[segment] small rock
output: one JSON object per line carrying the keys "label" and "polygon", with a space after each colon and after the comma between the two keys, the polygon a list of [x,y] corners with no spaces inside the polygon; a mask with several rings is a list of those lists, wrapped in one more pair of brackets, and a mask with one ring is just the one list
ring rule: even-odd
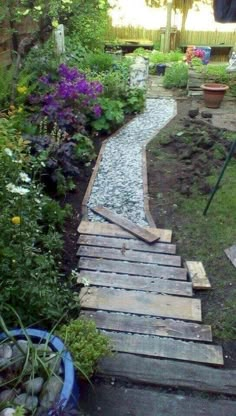
{"label": "small rock", "polygon": [[15,409],[13,408],[7,408],[3,409],[0,413],[0,416],[11,416],[15,414]]}
{"label": "small rock", "polygon": [[11,359],[13,353],[12,350],[11,346],[7,343],[4,343],[0,345],[0,368],[5,367],[9,360],[10,359]]}
{"label": "small rock", "polygon": [[26,408],[27,410],[32,411],[38,406],[38,398],[35,396],[28,395],[27,393],[22,393],[14,399],[14,403],[17,405],[20,405]]}
{"label": "small rock", "polygon": [[41,377],[37,377],[33,379],[26,382],[25,382],[23,386],[26,392],[31,395],[35,395],[39,394],[42,389],[44,381],[45,380]]}
{"label": "small rock", "polygon": [[49,369],[52,372],[56,374],[58,374],[61,366],[62,362],[61,358],[59,354],[53,353],[54,354],[50,354],[50,356],[45,360],[45,364],[47,364]]}
{"label": "small rock", "polygon": [[29,341],[23,340],[19,340],[13,345],[12,352],[12,364],[13,364],[15,369],[17,370],[17,369],[21,368],[25,360],[25,357],[29,347],[28,342]]}
{"label": "small rock", "polygon": [[190,109],[188,112],[189,117],[194,118],[199,114],[199,108],[194,108],[196,109]]}
{"label": "small rock", "polygon": [[44,385],[42,391],[40,395],[40,405],[43,407],[48,409],[52,406],[61,390],[63,385],[63,380],[57,376],[51,376],[48,380]]}
{"label": "small rock", "polygon": [[7,389],[0,392],[0,403],[10,401],[14,399],[15,395],[15,391],[10,389]]}
{"label": "small rock", "polygon": [[202,111],[201,114],[202,117],[205,118],[212,118],[212,113],[211,113],[207,111]]}

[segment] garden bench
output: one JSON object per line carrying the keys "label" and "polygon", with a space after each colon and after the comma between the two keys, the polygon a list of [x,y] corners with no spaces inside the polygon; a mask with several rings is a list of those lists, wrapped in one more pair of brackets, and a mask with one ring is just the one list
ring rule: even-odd
{"label": "garden bench", "polygon": [[134,51],[134,50],[138,48],[142,48],[152,50],[154,46],[153,42],[148,40],[141,40],[137,41],[133,40],[128,40],[122,39],[117,42],[113,43],[108,43],[108,41],[105,45],[105,49],[108,50],[114,49],[114,47],[117,48],[121,49],[123,53],[130,53]]}

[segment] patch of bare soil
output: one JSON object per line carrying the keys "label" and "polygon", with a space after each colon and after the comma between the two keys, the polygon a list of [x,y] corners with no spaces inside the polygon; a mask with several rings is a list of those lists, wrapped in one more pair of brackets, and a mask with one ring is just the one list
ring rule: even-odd
{"label": "patch of bare soil", "polygon": [[[217,170],[219,172],[229,151],[233,138],[226,129],[213,126],[214,118],[214,110],[206,111],[202,114],[202,109],[191,112],[189,108],[198,108],[198,102],[187,98],[183,100],[178,100],[178,114],[158,135],[149,145],[147,150],[148,180],[151,213],[158,227],[172,229],[174,238],[180,255],[186,260],[186,254],[185,249],[194,242],[196,246],[196,240],[199,236],[196,231],[187,241],[183,231],[188,225],[189,218],[180,215],[178,211],[178,196],[190,199],[196,190],[201,194],[209,197],[212,188],[209,184],[208,177]],[[213,272],[213,291],[207,293],[199,292],[195,295],[202,300],[203,314],[204,318],[209,312],[216,315],[224,307],[228,297],[236,287],[230,283],[223,288],[222,275],[219,271],[223,262],[228,262],[222,249],[219,255],[210,259],[210,263],[215,262],[215,270],[219,269],[218,274]],[[225,338],[225,341],[217,340],[223,345],[225,356],[225,368],[236,368],[236,342]],[[234,281],[232,270],[230,265],[225,274],[223,268],[223,277],[230,282]],[[207,235],[203,235],[198,244],[205,245],[205,251],[208,247]],[[227,103],[227,114],[235,108],[235,102]],[[224,112],[221,108],[222,126],[224,126],[223,120]],[[194,225],[195,219],[194,211],[191,218]],[[202,258],[195,258],[192,252],[193,258],[201,262]],[[223,240],[223,234],[217,237]]]}

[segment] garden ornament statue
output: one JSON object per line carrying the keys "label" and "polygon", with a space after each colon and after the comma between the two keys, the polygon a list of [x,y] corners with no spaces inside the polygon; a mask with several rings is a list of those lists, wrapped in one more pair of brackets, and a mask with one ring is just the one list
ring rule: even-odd
{"label": "garden ornament statue", "polygon": [[227,72],[236,72],[236,46],[234,51],[233,51],[229,60],[229,63],[226,69]]}

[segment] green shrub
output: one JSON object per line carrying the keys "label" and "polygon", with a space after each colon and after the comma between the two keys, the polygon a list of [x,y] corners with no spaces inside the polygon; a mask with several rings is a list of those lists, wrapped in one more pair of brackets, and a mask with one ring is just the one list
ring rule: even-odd
{"label": "green shrub", "polygon": [[[11,126],[11,121],[0,119],[0,204],[1,208],[0,225],[0,315],[3,304],[10,304],[22,318],[24,324],[28,325],[43,320],[45,325],[69,313],[76,305],[69,284],[61,281],[58,265],[63,244],[60,232],[61,227],[68,212],[68,208],[62,210],[56,202],[45,196],[42,187],[34,178],[37,173],[36,161],[32,164],[27,144]],[[4,316],[7,325],[14,325],[10,316]]]}
{"label": "green shrub", "polygon": [[75,366],[83,377],[91,377],[95,371],[98,360],[107,355],[111,355],[111,348],[108,338],[97,330],[95,322],[90,320],[82,319],[72,320],[69,324],[64,325],[57,331],[57,335],[62,339],[72,356]]}
{"label": "green shrub", "polygon": [[154,64],[165,63],[182,61],[184,54],[180,51],[179,50],[168,52],[170,53],[166,53],[154,50],[150,53],[149,58],[150,63]]}
{"label": "green shrub", "polygon": [[145,104],[145,92],[143,89],[137,88],[128,88],[126,92],[124,103],[124,112],[128,114],[137,113],[141,112],[144,108]]}
{"label": "green shrub", "polygon": [[188,78],[188,68],[186,64],[182,63],[177,63],[172,65],[168,69],[167,67],[163,81],[163,86],[168,89],[175,88],[184,88],[187,86]]}
{"label": "green shrub", "polygon": [[113,55],[106,53],[89,53],[91,54],[87,55],[86,61],[85,61],[87,66],[93,71],[99,73],[101,72],[110,70],[114,62],[114,58]]}
{"label": "green shrub", "polygon": [[95,131],[105,131],[109,132],[115,127],[121,125],[124,120],[124,112],[123,107],[124,107],[123,103],[119,100],[113,100],[105,97],[101,97],[98,101],[100,106],[102,110],[102,114],[100,118],[92,122],[92,125]]}
{"label": "green shrub", "polygon": [[85,162],[89,162],[92,160],[96,157],[96,155],[94,147],[92,140],[88,137],[78,133],[72,137],[72,141],[76,141],[75,155],[77,159],[77,160],[87,163]]}

